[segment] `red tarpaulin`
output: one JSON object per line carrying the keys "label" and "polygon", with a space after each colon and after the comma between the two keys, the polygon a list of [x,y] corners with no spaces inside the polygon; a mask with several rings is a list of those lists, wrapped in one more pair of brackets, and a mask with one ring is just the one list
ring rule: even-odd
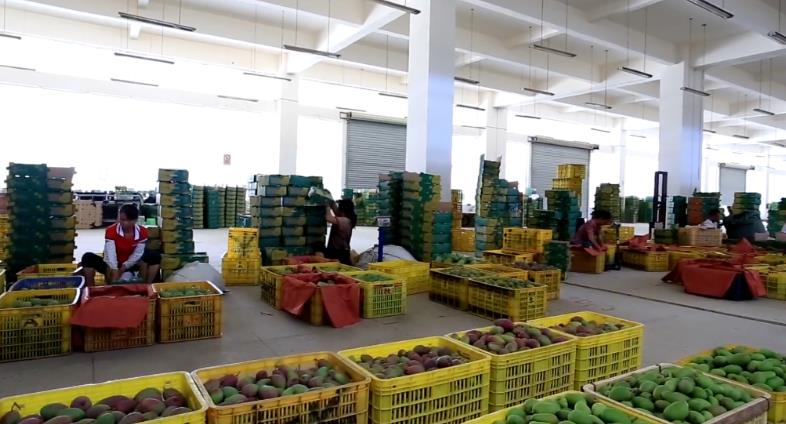
{"label": "red tarpaulin", "polygon": [[[350,278],[332,273],[310,273],[285,276],[283,280],[283,297],[281,305],[282,309],[296,316],[301,317],[308,312],[304,310],[306,305],[313,297],[318,289],[320,293],[326,315],[333,327],[339,328],[360,322],[360,288],[356,282]],[[318,281],[331,281],[335,284],[318,286]]]}
{"label": "red tarpaulin", "polygon": [[151,285],[142,284],[130,284],[126,285],[104,286],[86,288],[81,302],[71,319],[71,324],[91,328],[137,328],[142,324],[148,312],[149,300],[156,297]]}
{"label": "red tarpaulin", "polygon": [[766,295],[766,290],[758,272],[741,269],[741,266],[725,261],[701,259],[683,260],[679,262],[676,268],[664,277],[663,281],[682,283],[687,293],[718,298],[724,298],[738,275],[742,274],[752,297],[760,297]]}

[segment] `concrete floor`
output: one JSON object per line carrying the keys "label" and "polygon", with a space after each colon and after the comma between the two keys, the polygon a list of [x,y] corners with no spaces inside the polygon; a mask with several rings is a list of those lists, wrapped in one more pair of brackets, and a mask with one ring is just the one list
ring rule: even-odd
{"label": "concrete floor", "polygon": [[[93,354],[75,353],[68,356],[30,361],[0,364],[0,397],[14,394],[177,370],[190,371],[202,367],[287,354],[340,349],[411,338],[438,335],[485,325],[488,321],[429,301],[425,293],[409,297],[408,312],[405,316],[368,320],[344,329],[311,326],[296,320],[260,301],[257,287],[234,287],[225,298],[223,338]],[[735,302],[702,298],[681,293],[681,287],[659,283],[661,273],[646,273],[627,269],[598,275],[571,274],[568,283],[562,287],[561,299],[548,304],[549,315],[585,310],[601,312],[644,323],[646,327],[644,364],[674,361],[688,354],[727,343],[741,343],[786,352],[786,317],[783,313],[785,303],[766,299],[744,302]],[[195,236],[198,250],[208,251],[212,265],[218,266],[226,244],[226,230],[197,230]],[[98,230],[81,231],[77,243],[81,252],[100,249],[103,235]],[[374,229],[357,229],[352,247],[359,250],[370,247],[375,237]]]}

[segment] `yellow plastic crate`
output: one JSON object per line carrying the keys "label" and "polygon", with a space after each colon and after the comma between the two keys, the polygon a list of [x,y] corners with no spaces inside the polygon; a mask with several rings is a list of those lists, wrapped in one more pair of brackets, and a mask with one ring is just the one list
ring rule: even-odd
{"label": "yellow plastic crate", "polygon": [[[716,376],[707,373],[703,374],[717,382],[722,382],[749,393],[753,399],[750,403],[709,420],[703,424],[737,423],[744,424],[766,424],[768,407],[770,402],[770,395],[766,392],[757,389],[751,386],[744,385],[734,381],[721,379]],[[606,397],[597,392],[598,388],[635,375],[665,368],[680,368],[672,364],[658,364],[601,381],[594,384],[588,384],[583,387],[584,391],[608,402],[613,406],[639,419],[643,418],[658,424],[671,424],[671,422],[654,416],[634,408],[628,407],[621,403]]]}
{"label": "yellow plastic crate", "polygon": [[[451,271],[455,267],[443,268],[431,269],[431,285],[429,293],[429,299],[461,310],[466,310],[468,306],[468,277],[452,275]],[[482,270],[475,270],[484,274],[478,276],[492,275]]]}
{"label": "yellow plastic crate", "polygon": [[665,272],[669,270],[669,253],[666,251],[650,251],[646,252],[624,249],[622,254],[623,262],[624,264],[644,271],[653,272]]}
{"label": "yellow plastic crate", "polygon": [[0,293],[1,293],[5,292],[6,288],[7,281],[6,280],[6,271],[4,268],[0,268]]}
{"label": "yellow plastic crate", "polygon": [[[637,369],[641,366],[643,354],[644,325],[636,322],[594,312],[583,311],[529,321],[528,323],[546,327],[550,327],[568,323],[572,317],[580,317],[586,320],[593,320],[599,323],[623,324],[624,328],[615,332],[585,337],[578,337],[577,343],[576,366],[576,375],[574,379],[574,388],[579,390],[586,384],[623,374]],[[559,332],[565,335],[570,334]]]}
{"label": "yellow plastic crate", "polygon": [[501,250],[491,250],[483,252],[483,258],[488,262],[494,264],[500,264],[507,265],[515,263],[530,263],[534,261],[535,253],[512,253]]}
{"label": "yellow plastic crate", "polygon": [[[771,396],[769,407],[767,421],[773,423],[780,423],[786,420],[786,393],[780,392],[765,392]],[[686,357],[679,360],[676,365],[684,366],[692,362],[693,359],[702,356],[710,356],[715,349],[710,349]],[[741,347],[753,350],[757,350],[757,348],[741,345],[725,345],[724,348],[730,349],[736,347]],[[714,376],[719,379],[736,384],[742,384],[733,380],[727,379],[718,376]],[[752,387],[747,385],[744,387]]]}
{"label": "yellow plastic crate", "polygon": [[571,266],[570,271],[572,272],[596,274],[604,272],[605,268],[606,256],[601,254],[594,256],[582,250],[571,250]]}
{"label": "yellow plastic crate", "polygon": [[[72,348],[70,319],[76,308],[80,293],[79,289],[52,289],[50,290],[31,290],[7,292],[0,296],[0,362],[40,358],[61,355],[70,353]],[[70,304],[65,305],[11,308],[12,303],[17,300],[27,300],[33,298],[51,298],[60,301],[69,301]]]}
{"label": "yellow plastic crate", "polygon": [[617,236],[617,229],[609,225],[607,226],[601,226],[601,238],[606,244],[610,244],[618,240],[621,242],[627,242],[635,236],[635,228],[632,226],[619,226],[619,239]]}
{"label": "yellow plastic crate", "polygon": [[379,271],[392,275],[401,277],[406,281],[407,295],[428,292],[430,287],[430,264],[425,262],[412,261],[406,260],[396,260],[368,264],[368,269]]}
{"label": "yellow plastic crate", "polygon": [[[211,424],[277,424],[293,422],[307,423],[314,422],[314,413],[318,412],[318,423],[342,423],[347,422],[366,423],[368,418],[369,378],[334,353],[318,352],[251,361],[199,369],[191,373],[209,408],[207,412],[207,421]],[[303,394],[226,406],[215,405],[203,386],[208,380],[222,377],[228,374],[245,375],[254,375],[261,370],[271,370],[280,365],[293,367],[310,366],[320,359],[328,360],[331,364],[345,373],[352,380],[347,384],[336,387],[310,391]]]}
{"label": "yellow plastic crate", "polygon": [[262,300],[280,310],[281,308],[283,276],[293,274],[298,267],[294,265],[281,265],[277,266],[260,267],[260,277],[261,299]]}
{"label": "yellow plastic crate", "polygon": [[84,328],[84,352],[95,352],[115,350],[146,346],[152,346],[155,342],[156,298],[149,298],[148,311],[146,317],[138,327],[131,329],[109,328]]}
{"label": "yellow plastic crate", "polygon": [[467,268],[470,268],[484,271],[492,274],[501,276],[512,277],[527,278],[528,274],[528,271],[513,267],[499,264],[493,264],[483,263],[481,264],[476,264],[466,265]]}
{"label": "yellow plastic crate", "polygon": [[558,178],[586,178],[586,165],[582,164],[562,164],[558,166],[557,172]]}
{"label": "yellow plastic crate", "polygon": [[[199,282],[170,282],[153,284],[153,290],[158,295],[156,315],[158,342],[163,343],[219,337],[222,333],[222,311],[223,299],[222,292],[212,283],[205,281]],[[187,289],[194,288],[211,290],[211,294],[203,295],[165,298],[160,296],[161,291],[169,289]]]}
{"label": "yellow plastic crate", "polygon": [[528,279],[536,283],[547,287],[547,300],[554,300],[559,299],[562,279],[562,274],[560,269],[554,268],[556,269],[534,270],[528,270]]}
{"label": "yellow plastic crate", "polygon": [[[486,415],[477,419],[465,422],[465,424],[491,424],[504,423],[510,410],[519,405],[514,405],[509,407]],[[590,396],[597,402],[609,406],[617,406],[604,399],[595,395],[570,390],[566,390],[560,393],[554,394],[539,398],[545,400],[559,399],[559,398],[569,394],[581,394],[585,396]],[[655,424],[655,421],[644,417],[633,416],[633,414],[629,414],[629,416],[638,420],[637,422],[643,424]]]}
{"label": "yellow plastic crate", "polygon": [[[359,372],[371,378],[370,415],[370,422],[376,424],[459,424],[482,415],[488,410],[490,357],[461,343],[442,337],[427,337],[339,351],[339,356],[348,359]],[[369,373],[361,367],[354,364],[353,358],[366,354],[374,357],[394,354],[402,349],[410,350],[418,345],[449,348],[471,361],[465,364],[418,374],[389,379],[381,379]]]}
{"label": "yellow plastic crate", "polygon": [[255,285],[259,284],[259,279],[261,262],[260,258],[232,258],[225,255],[222,259],[222,277],[227,285]]}
{"label": "yellow plastic crate", "polygon": [[678,245],[687,246],[716,247],[722,245],[722,231],[719,229],[701,229],[697,227],[683,227],[678,230]]}
{"label": "yellow plastic crate", "polygon": [[786,300],[786,272],[781,271],[779,272],[773,272],[769,273],[766,277],[766,290],[767,292],[766,297],[773,299]]}
{"label": "yellow plastic crate", "polygon": [[33,278],[57,276],[67,276],[73,274],[77,269],[78,264],[72,263],[64,263],[60,264],[38,264],[23,271],[18,274],[17,278]]}
{"label": "yellow plastic crate", "polygon": [[460,252],[475,252],[475,230],[471,228],[462,228],[460,229],[452,229],[452,250]]}
{"label": "yellow plastic crate", "polygon": [[546,313],[546,295],[547,287],[542,285],[537,287],[527,288],[504,288],[487,283],[489,278],[501,278],[499,277],[488,277],[484,278],[469,279],[467,284],[468,294],[468,304],[467,311],[475,315],[491,319],[508,318],[514,321],[524,321],[543,317]]}
{"label": "yellow plastic crate", "polygon": [[[362,296],[363,300],[361,309],[363,318],[370,319],[391,316],[406,314],[407,306],[407,284],[403,279],[398,279],[394,276],[377,271],[360,271],[356,272],[348,272],[343,274],[357,281],[362,291]],[[366,282],[359,278],[370,275],[376,275],[389,279],[373,282]]]}
{"label": "yellow plastic crate", "polygon": [[205,424],[206,404],[189,374],[185,372],[172,372],[104,382],[51,390],[8,397],[0,399],[0,411],[18,410],[21,416],[37,415],[41,408],[50,403],[62,403],[68,405],[75,398],[79,396],[86,396],[95,402],[113,395],[121,395],[133,398],[141,390],[152,387],[161,390],[168,388],[175,388],[185,396],[188,406],[194,411],[184,414],[161,418],[151,421],[157,424]]}
{"label": "yellow plastic crate", "polygon": [[226,254],[228,257],[235,258],[260,258],[261,254],[259,250],[258,235],[258,229],[254,228],[229,228],[228,233],[228,248]]}
{"label": "yellow plastic crate", "polygon": [[523,228],[512,227],[503,229],[503,245],[502,250],[512,252],[531,252],[542,253],[544,249],[544,244],[548,241],[552,240],[553,236],[552,230],[541,229]]}
{"label": "yellow plastic crate", "polygon": [[[489,411],[495,411],[519,404],[530,398],[538,398],[571,390],[574,382],[576,346],[576,336],[566,336],[567,341],[537,348],[501,355],[468,345],[470,348],[490,356],[490,384]],[[493,327],[486,327],[477,329],[482,332],[488,331]],[[471,330],[455,333],[461,337]],[[526,324],[533,327],[544,329],[536,325]]]}

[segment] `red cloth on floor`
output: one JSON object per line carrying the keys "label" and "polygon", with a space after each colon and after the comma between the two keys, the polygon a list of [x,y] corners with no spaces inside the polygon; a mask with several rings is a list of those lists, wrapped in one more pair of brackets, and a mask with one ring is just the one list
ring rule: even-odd
{"label": "red cloth on floor", "polygon": [[755,253],[756,249],[747,239],[744,238],[728,249],[730,253],[737,254],[751,254]]}
{"label": "red cloth on floor", "polygon": [[137,328],[142,324],[148,313],[150,298],[154,299],[155,295],[151,286],[143,284],[130,284],[124,285],[93,287],[86,288],[84,296],[79,306],[71,318],[71,324],[91,328]]}
{"label": "red cloth on floor", "polygon": [[[360,288],[354,279],[334,273],[309,273],[285,276],[283,282],[283,289],[282,309],[296,316],[301,317],[306,313],[305,306],[313,297],[318,289],[321,294],[324,311],[332,326],[338,328],[360,322]],[[334,285],[317,286],[318,281],[333,281]]]}
{"label": "red cloth on floor", "polygon": [[687,293],[718,298],[724,298],[737,275],[742,272],[753,298],[764,296],[766,291],[758,272],[743,270],[738,266],[725,261],[701,259],[694,260],[683,260],[679,262],[676,268],[664,277],[663,281],[682,283]]}

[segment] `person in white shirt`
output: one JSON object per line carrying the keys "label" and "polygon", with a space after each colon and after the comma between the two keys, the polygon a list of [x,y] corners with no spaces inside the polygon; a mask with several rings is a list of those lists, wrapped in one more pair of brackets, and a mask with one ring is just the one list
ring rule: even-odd
{"label": "person in white shirt", "polygon": [[704,229],[715,229],[719,228],[721,216],[721,209],[716,209],[711,211],[710,211],[708,215],[706,220],[699,225],[699,228]]}

